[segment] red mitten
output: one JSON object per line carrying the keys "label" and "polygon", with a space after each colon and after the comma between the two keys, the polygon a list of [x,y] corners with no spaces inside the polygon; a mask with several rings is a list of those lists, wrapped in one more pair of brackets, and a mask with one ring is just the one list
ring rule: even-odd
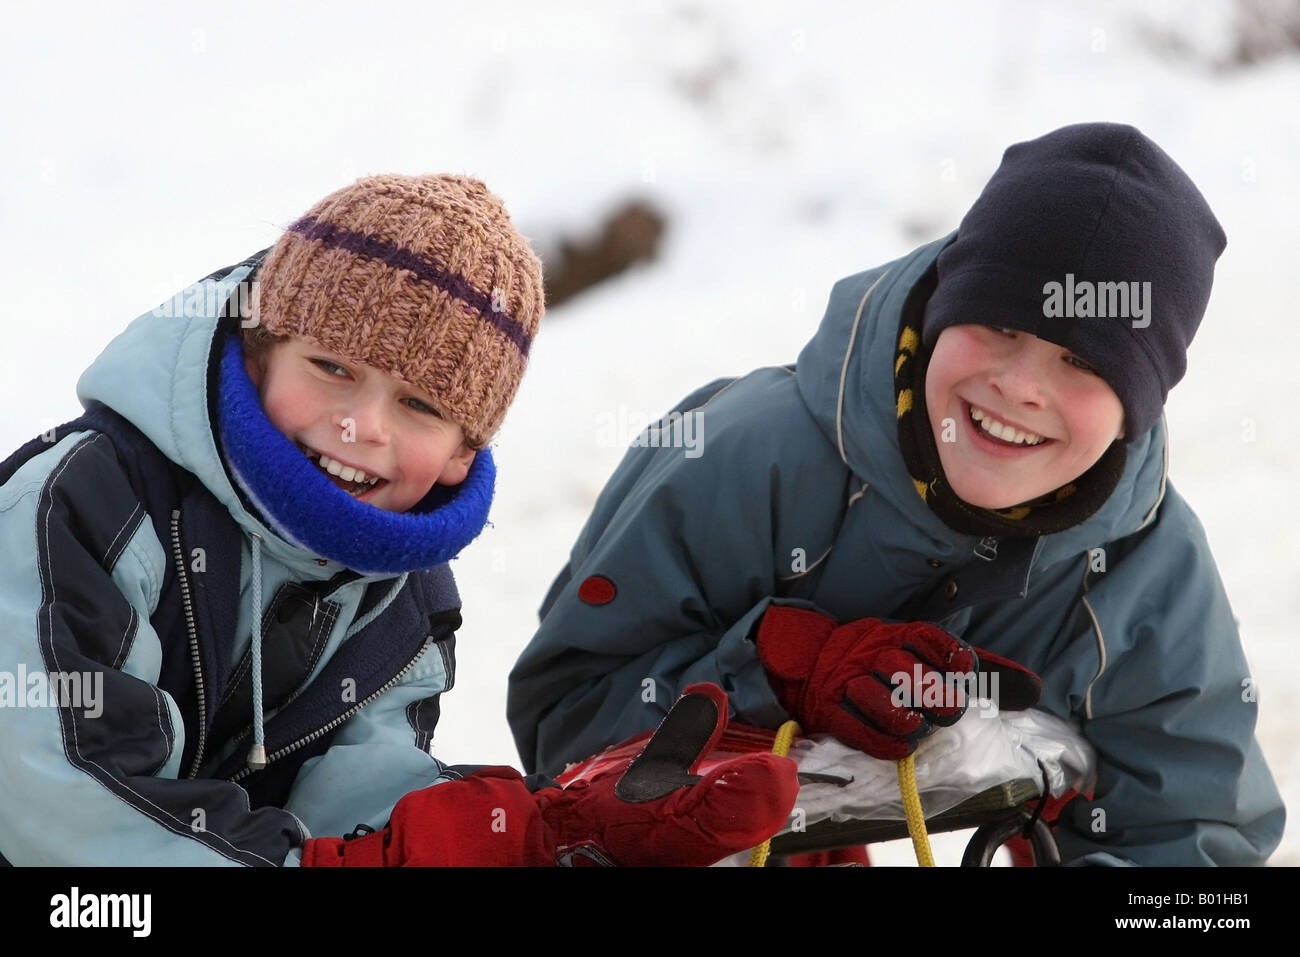
{"label": "red mitten", "polygon": [[786,823],[798,794],[797,767],[791,759],[761,752],[723,762],[702,778],[691,773],[726,728],[728,706],[726,694],[713,683],[689,685],[639,755],[623,770],[610,771],[588,780],[578,780],[565,789],[547,789],[536,794],[542,813],[555,839],[559,863],[587,864],[707,866],[731,854],[751,848],[777,833]]}
{"label": "red mitten", "polygon": [[[934,625],[923,622],[888,623],[869,617],[840,626],[831,618],[807,609],[773,605],[764,613],[756,639],[759,657],[779,701],[807,733],[829,733],[845,744],[881,759],[896,760],[913,753],[920,739],[937,727],[954,724],[965,711],[968,686],[961,677],[977,675],[982,653]],[[1010,709],[1030,707],[1038,700],[1042,685],[1037,676],[1009,660],[989,655],[991,669],[1008,678],[1008,689],[1001,694],[1001,706]],[[945,683],[954,689],[942,694]],[[907,679],[893,680],[900,672]]]}
{"label": "red mitten", "polygon": [[398,801],[385,828],[358,838],[315,838],[304,842],[302,866],[478,866],[549,865],[554,861],[553,847],[534,798],[518,772],[510,767],[483,767],[465,778],[411,792]]}
{"label": "red mitten", "polygon": [[702,778],[690,773],[726,729],[727,697],[717,685],[691,685],[674,706],[639,755],[622,768],[561,788],[530,792],[518,772],[506,767],[486,767],[463,779],[412,792],[397,802],[387,828],[355,839],[319,838],[305,842],[303,866],[517,865],[706,865],[761,843],[784,827],[799,791],[794,761],[769,754],[754,754],[724,762]]}

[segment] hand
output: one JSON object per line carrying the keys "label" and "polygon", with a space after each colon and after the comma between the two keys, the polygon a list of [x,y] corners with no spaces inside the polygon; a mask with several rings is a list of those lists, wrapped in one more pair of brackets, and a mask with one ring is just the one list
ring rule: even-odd
{"label": "hand", "polygon": [[589,864],[704,866],[758,844],[777,833],[787,821],[798,793],[796,762],[768,753],[750,754],[721,763],[702,778],[691,773],[726,729],[728,705],[726,694],[714,684],[689,685],[640,754],[625,767],[575,782],[563,790],[549,789],[537,793],[543,817],[551,830],[560,863]]}
{"label": "hand", "polygon": [[1041,679],[1010,660],[972,647],[934,625],[924,622],[888,623],[869,617],[840,626],[826,615],[800,608],[773,605],[764,613],[756,639],[759,657],[781,704],[807,733],[829,733],[845,744],[880,759],[897,760],[913,753],[919,741],[937,726],[950,726],[961,717],[983,658],[986,670],[997,675],[1000,707],[1013,711],[1033,706],[1041,696]]}
{"label": "hand", "polygon": [[721,763],[702,778],[691,773],[726,728],[727,696],[715,685],[691,685],[638,756],[620,768],[559,788],[530,792],[518,772],[506,767],[485,767],[463,779],[412,792],[397,803],[387,828],[358,838],[317,838],[305,842],[303,866],[522,865],[706,865],[759,844],[785,825],[799,790],[795,762],[769,754],[751,754]]}
{"label": "hand", "polygon": [[411,792],[398,801],[385,828],[359,837],[309,839],[303,846],[302,866],[495,866],[538,865],[551,863],[553,855],[534,797],[517,770],[502,766],[487,766],[463,778]]}

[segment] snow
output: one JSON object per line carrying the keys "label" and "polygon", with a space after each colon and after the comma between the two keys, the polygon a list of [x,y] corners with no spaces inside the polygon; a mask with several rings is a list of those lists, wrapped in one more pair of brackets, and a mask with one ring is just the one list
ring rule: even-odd
{"label": "snow", "polygon": [[[1000,2],[739,4],[409,5],[374,1],[364,6],[228,3],[207,13],[158,4],[17,4],[5,14],[11,43],[0,71],[0,110],[7,146],[0,154],[0,272],[8,347],[0,365],[8,414],[0,422],[0,445],[6,450],[79,411],[72,389],[79,373],[125,323],[191,281],[273,242],[281,228],[322,196],[363,173],[461,171],[483,176],[540,246],[587,229],[618,200],[643,195],[670,215],[663,256],[549,313],[521,390],[494,450],[501,471],[492,527],[454,565],[466,606],[456,690],[445,698],[434,752],[450,762],[517,763],[504,715],[506,673],[536,626],[536,610],[621,451],[601,423],[660,414],[701,382],[792,359],[815,328],[833,280],[898,255],[953,228],[1010,144],[1074,121],[1102,119],[1135,123],[1179,161],[1210,200],[1230,239],[1184,382],[1170,395],[1171,478],[1205,523],[1260,691],[1260,741],[1289,805],[1300,796],[1300,761],[1290,723],[1300,717],[1300,678],[1290,640],[1300,609],[1300,514],[1293,491],[1300,466],[1292,371],[1298,336],[1288,300],[1300,251],[1300,121],[1294,108],[1300,56],[1226,74],[1160,54],[1143,37],[1174,30],[1203,52],[1225,51],[1229,4]],[[1300,832],[1292,825],[1271,863],[1300,865]],[[958,840],[936,839],[940,863],[956,860]],[[911,848],[884,848],[877,859],[911,861]]]}

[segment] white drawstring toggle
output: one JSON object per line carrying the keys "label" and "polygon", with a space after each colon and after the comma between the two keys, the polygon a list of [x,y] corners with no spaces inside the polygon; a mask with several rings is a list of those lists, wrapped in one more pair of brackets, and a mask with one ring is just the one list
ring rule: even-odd
{"label": "white drawstring toggle", "polygon": [[263,768],[267,765],[267,757],[264,745],[260,744],[253,744],[250,749],[247,761],[250,768],[254,770],[259,770]]}

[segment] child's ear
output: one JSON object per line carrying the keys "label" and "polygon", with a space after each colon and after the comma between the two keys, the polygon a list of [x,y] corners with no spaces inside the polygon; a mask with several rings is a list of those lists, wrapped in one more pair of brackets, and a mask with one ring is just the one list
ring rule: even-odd
{"label": "child's ear", "polygon": [[448,486],[456,486],[464,481],[477,453],[462,442],[460,447],[448,461],[437,480],[437,484]]}

